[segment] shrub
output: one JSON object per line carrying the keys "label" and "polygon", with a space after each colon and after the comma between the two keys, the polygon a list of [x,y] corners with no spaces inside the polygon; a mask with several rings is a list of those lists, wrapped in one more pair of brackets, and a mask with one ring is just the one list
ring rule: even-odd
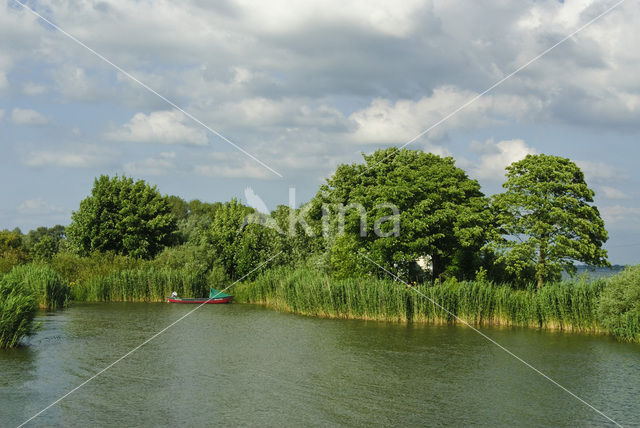
{"label": "shrub", "polygon": [[622,272],[608,279],[607,284],[601,295],[598,311],[598,315],[600,323],[619,339],[629,341],[640,341],[640,265],[629,267]]}
{"label": "shrub", "polygon": [[36,327],[33,322],[37,309],[37,300],[33,294],[20,279],[18,276],[5,275],[0,281],[0,348],[8,348],[17,346],[23,337],[29,336],[34,333]]}

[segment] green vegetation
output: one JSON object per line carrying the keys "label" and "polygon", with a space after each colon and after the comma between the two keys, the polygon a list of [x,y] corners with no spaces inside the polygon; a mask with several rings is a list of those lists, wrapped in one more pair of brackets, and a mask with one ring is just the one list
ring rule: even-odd
{"label": "green vegetation", "polygon": [[534,271],[539,289],[548,280],[558,280],[563,269],[575,273],[574,261],[580,261],[595,266],[608,266],[607,253],[602,247],[607,238],[607,231],[596,207],[592,205],[594,193],[585,183],[584,175],[578,166],[567,158],[544,155],[529,155],[507,167],[507,180],[503,186],[508,190],[493,197],[493,206],[497,213],[497,220],[502,236],[495,241],[493,247],[502,250],[497,262],[505,262],[507,270],[518,276],[527,271]]}
{"label": "green vegetation", "polygon": [[[335,238],[327,240],[327,248],[334,276],[342,279],[354,274],[378,273],[376,266],[358,256],[357,252],[363,252],[370,258],[383,266],[397,265],[400,270],[408,271],[411,263],[419,257],[429,255],[433,264],[433,278],[443,275],[464,278],[472,277],[478,266],[472,255],[477,254],[491,233],[491,211],[478,182],[469,178],[463,170],[455,166],[455,159],[413,150],[390,148],[364,156],[364,164],[340,165],[335,173],[319,191],[309,210],[316,232],[320,231],[323,204],[332,214],[330,228]],[[340,234],[341,220],[340,211],[344,206],[344,234]],[[458,263],[464,258],[467,263]]]}
{"label": "green vegetation", "polygon": [[73,300],[95,302],[132,302],[141,301],[148,302],[153,301],[158,302],[166,300],[173,290],[183,297],[201,297],[208,294],[209,290],[206,277],[202,274],[187,268],[178,270],[169,268],[159,269],[150,266],[140,269],[130,269],[114,272],[108,275],[94,277],[77,284],[72,287]]}
{"label": "green vegetation", "polygon": [[538,291],[534,289],[516,290],[506,285],[497,285],[482,281],[460,282],[452,279],[437,285],[416,284],[410,287],[388,279],[362,278],[335,280],[329,276],[310,269],[279,268],[266,271],[253,281],[238,285],[234,291],[236,301],[250,303],[266,304],[277,309],[307,315],[340,318],[356,318],[389,321],[443,323],[459,323],[453,315],[473,325],[490,325],[523,326],[582,331],[598,331],[597,318],[598,297],[605,285],[604,281],[589,282],[585,281],[557,283]]}
{"label": "green vegetation", "polygon": [[64,307],[69,297],[69,288],[64,279],[56,272],[49,267],[30,264],[28,265],[16,266],[12,271],[3,277],[3,281],[7,281],[11,283],[20,283],[35,297],[40,308],[50,310],[56,310]]}
{"label": "green vegetation", "polygon": [[640,266],[634,266],[628,268],[619,274],[609,279],[608,284],[601,296],[598,314],[602,326],[622,340],[640,342]]}
{"label": "green vegetation", "polygon": [[35,331],[34,319],[38,306],[37,300],[33,294],[18,277],[4,275],[0,281],[0,348],[8,348],[17,346],[24,337],[32,335]]}
{"label": "green vegetation", "polygon": [[175,239],[173,235],[176,230],[176,221],[166,197],[161,196],[157,189],[140,180],[135,182],[130,178],[116,176],[112,178],[104,175],[96,179],[90,196],[81,202],[79,210],[72,213],[72,224],[66,229],[70,248],[79,255],[87,255],[95,251],[105,252],[111,251],[117,254],[129,255],[135,258],[152,258]]}
{"label": "green vegetation", "polygon": [[[581,170],[570,160],[547,155],[529,156],[507,168],[506,192],[489,200],[453,159],[417,151],[392,148],[365,155],[363,164],[341,165],[310,201],[299,208],[280,206],[268,216],[236,201],[209,203],[161,195],[154,186],[128,178],[102,176],[96,179],[90,196],[81,202],[69,227],[38,228],[25,235],[18,229],[0,231],[0,277],[7,297],[2,299],[3,346],[13,346],[32,331],[31,303],[50,309],[62,308],[67,301],[164,301],[173,290],[185,297],[205,297],[210,287],[221,289],[242,278],[245,282],[235,287],[236,301],[266,304],[274,308],[308,315],[413,322],[450,323],[456,319],[448,311],[473,325],[506,325],[573,330],[610,332],[621,339],[640,342],[640,274],[637,268],[607,280],[558,282],[562,268],[574,273],[573,262],[580,261],[597,266],[609,266],[602,247],[608,236]],[[389,279],[387,269],[411,286]],[[271,262],[258,272],[251,271],[267,260]]]}

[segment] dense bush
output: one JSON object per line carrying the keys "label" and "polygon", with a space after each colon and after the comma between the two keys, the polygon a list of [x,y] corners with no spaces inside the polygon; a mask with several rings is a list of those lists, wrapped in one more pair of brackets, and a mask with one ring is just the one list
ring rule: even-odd
{"label": "dense bush", "polygon": [[5,275],[0,280],[0,348],[8,348],[17,346],[21,339],[32,334],[35,330],[34,319],[37,309],[37,300],[32,291],[28,289],[22,280],[17,275]]}
{"label": "dense bush", "polygon": [[607,284],[601,296],[598,312],[600,323],[619,339],[630,341],[640,341],[640,266],[633,266],[626,269],[622,272],[608,279]]}
{"label": "dense bush", "polygon": [[4,276],[4,280],[23,284],[25,288],[29,290],[37,300],[40,307],[44,309],[53,310],[64,307],[69,297],[69,288],[65,280],[57,273],[48,267],[30,264],[28,265],[16,266],[11,272]]}

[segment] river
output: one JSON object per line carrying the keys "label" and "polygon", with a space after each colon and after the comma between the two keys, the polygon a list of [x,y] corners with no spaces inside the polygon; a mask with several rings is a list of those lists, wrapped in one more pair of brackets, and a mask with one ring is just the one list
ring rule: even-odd
{"label": "river", "polygon": [[[351,320],[317,319],[275,312],[258,306],[235,304],[204,306],[31,421],[28,426],[336,426],[613,426],[608,420],[467,327],[411,325]],[[40,331],[27,341],[28,346],[12,350],[0,350],[0,426],[17,426],[191,310],[194,306],[165,304],[117,303],[109,304],[76,304],[67,310],[39,316]],[[483,332],[625,427],[640,424],[640,345],[619,343],[609,337],[514,328],[484,328]]]}

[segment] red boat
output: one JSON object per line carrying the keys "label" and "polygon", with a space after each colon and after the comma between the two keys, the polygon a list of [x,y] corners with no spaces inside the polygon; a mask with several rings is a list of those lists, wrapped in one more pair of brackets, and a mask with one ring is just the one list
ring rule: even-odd
{"label": "red boat", "polygon": [[233,295],[226,294],[211,287],[209,298],[182,298],[178,297],[177,293],[173,292],[171,296],[168,299],[168,303],[196,304],[218,304],[229,303],[233,299]]}
{"label": "red boat", "polygon": [[211,299],[209,298],[169,298],[168,301],[170,303],[197,304],[216,304],[229,303],[233,299],[233,295],[228,297],[223,297]]}

